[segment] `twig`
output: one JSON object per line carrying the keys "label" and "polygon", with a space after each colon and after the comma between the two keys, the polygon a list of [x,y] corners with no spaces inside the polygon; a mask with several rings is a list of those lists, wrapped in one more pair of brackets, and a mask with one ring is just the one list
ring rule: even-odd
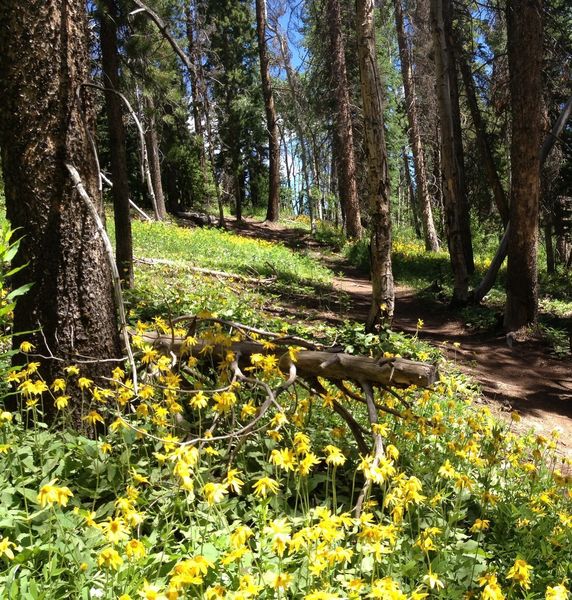
{"label": "twig", "polygon": [[151,199],[156,219],[161,220],[158,210],[156,198],[149,168],[149,162],[144,130],[138,117],[125,95],[112,88],[108,88],[100,85],[88,82],[83,82],[79,87],[87,87],[99,90],[105,92],[110,92],[116,94],[124,103],[133,119],[138,131],[143,161],[143,168],[148,192]]}
{"label": "twig", "polygon": [[80,196],[95,222],[98,232],[101,237],[110,267],[114,292],[119,318],[121,331],[132,372],[134,390],[136,394],[138,393],[137,372],[132,349],[129,340],[129,336],[125,309],[121,287],[121,283],[111,243],[98,213],[82,183],[81,179],[77,170],[73,165],[66,163],[65,165],[76,187]]}
{"label": "twig", "polygon": [[[372,428],[374,442],[373,451],[373,459],[371,467],[376,468],[380,461],[385,455],[383,445],[383,440],[380,434],[375,432],[375,426],[378,422],[377,413],[377,409],[374,400],[374,394],[373,389],[370,383],[365,381],[361,384],[366,400],[369,420]],[[366,480],[358,498],[356,505],[354,509],[356,518],[359,518],[363,507],[363,504],[371,488],[372,482],[366,475]]]}

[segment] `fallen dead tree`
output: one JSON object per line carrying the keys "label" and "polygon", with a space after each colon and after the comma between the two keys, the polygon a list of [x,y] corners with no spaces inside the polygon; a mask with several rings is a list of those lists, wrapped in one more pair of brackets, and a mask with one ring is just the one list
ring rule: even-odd
{"label": "fallen dead tree", "polygon": [[286,337],[272,340],[273,349],[259,342],[249,340],[211,346],[200,338],[193,346],[188,344],[186,338],[151,332],[141,334],[144,341],[164,353],[180,356],[183,352],[191,356],[202,356],[206,351],[221,360],[230,352],[234,353],[239,365],[250,364],[250,357],[254,354],[273,354],[278,357],[280,370],[288,375],[295,366],[297,377],[314,378],[318,377],[334,381],[351,381],[361,385],[366,382],[374,386],[407,388],[413,385],[420,387],[429,387],[436,381],[437,371],[434,365],[401,358],[386,358],[378,359],[339,352],[332,352],[309,349],[300,350],[293,354],[287,350],[291,347],[299,347],[302,340]]}
{"label": "fallen dead tree", "polygon": [[[348,425],[363,456],[371,455],[372,465],[376,466],[384,455],[383,440],[375,428],[380,411],[404,418],[411,418],[411,405],[396,392],[394,388],[429,387],[437,380],[437,368],[431,364],[395,357],[374,358],[343,353],[337,348],[326,348],[294,336],[286,336],[214,318],[200,319],[194,316],[183,316],[172,321],[172,326],[189,321],[189,336],[185,337],[150,331],[136,333],[140,340],[175,360],[191,356],[229,364],[233,382],[238,381],[261,389],[265,397],[256,414],[248,424],[227,434],[214,435],[211,429],[208,438],[189,438],[185,444],[194,444],[223,439],[241,439],[257,430],[256,426],[273,405],[282,412],[278,399],[280,394],[296,383],[313,393],[328,399],[332,408]],[[285,380],[275,389],[254,376],[245,376],[244,371],[252,366],[254,355],[275,355],[280,371],[285,374]],[[325,381],[332,384],[346,397],[366,405],[370,430],[359,424],[350,410],[328,392]],[[201,320],[219,326],[226,326],[241,337],[240,341],[215,342],[208,336],[202,337],[194,335]],[[375,400],[374,387],[382,388],[395,397],[407,409],[404,414]],[[370,483],[367,479],[354,509],[358,516],[370,489]],[[371,447],[366,443],[365,436],[373,438]],[[264,343],[257,340],[261,337],[268,338]]]}

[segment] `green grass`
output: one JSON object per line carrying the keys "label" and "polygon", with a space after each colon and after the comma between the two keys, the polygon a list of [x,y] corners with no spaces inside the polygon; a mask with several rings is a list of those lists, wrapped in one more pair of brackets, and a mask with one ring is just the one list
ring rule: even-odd
{"label": "green grass", "polygon": [[147,223],[136,221],[133,223],[134,253],[137,258],[159,258],[180,261],[186,261],[191,265],[230,272],[268,277],[276,275],[282,283],[298,283],[330,285],[333,275],[330,271],[311,259],[296,253],[282,245],[260,240],[249,239],[229,232],[207,228],[185,229],[172,224],[158,223]]}

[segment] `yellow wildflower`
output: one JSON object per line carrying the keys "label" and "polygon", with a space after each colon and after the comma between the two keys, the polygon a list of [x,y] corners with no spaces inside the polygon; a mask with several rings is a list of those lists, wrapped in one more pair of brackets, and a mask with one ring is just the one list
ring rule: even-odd
{"label": "yellow wildflower", "polygon": [[98,557],[98,566],[112,569],[117,570],[123,562],[123,560],[117,551],[113,548],[109,547],[102,550]]}
{"label": "yellow wildflower", "polygon": [[548,586],[546,590],[545,599],[548,600],[567,600],[569,596],[569,590],[563,585],[557,585],[553,587]]}
{"label": "yellow wildflower", "polygon": [[529,589],[530,585],[531,578],[532,566],[528,564],[523,559],[517,559],[507,574],[507,578],[511,579],[518,583],[521,587],[525,589]]}
{"label": "yellow wildflower", "polygon": [[127,543],[125,547],[125,553],[130,559],[137,560],[144,557],[146,553],[145,547],[139,540],[135,539],[130,539]]}
{"label": "yellow wildflower", "polygon": [[8,537],[2,537],[0,540],[0,556],[4,555],[10,560],[14,560],[14,553],[12,549],[17,547]]}
{"label": "yellow wildflower", "polygon": [[223,484],[210,482],[203,487],[203,494],[210,505],[216,504],[221,502],[226,494],[228,494],[227,486]]}
{"label": "yellow wildflower", "polygon": [[68,487],[59,487],[54,485],[58,479],[53,479],[53,480],[41,487],[37,499],[41,507],[45,507],[47,505],[52,506],[53,504],[57,504],[61,506],[66,506],[68,502],[69,498],[73,496],[73,494]]}
{"label": "yellow wildflower", "polygon": [[266,498],[269,493],[274,494],[278,493],[279,487],[279,483],[275,480],[266,476],[259,479],[254,483],[253,488],[254,493],[256,496]]}
{"label": "yellow wildflower", "polygon": [[97,422],[104,423],[104,420],[102,416],[97,412],[93,410],[81,419],[93,426],[95,426]]}

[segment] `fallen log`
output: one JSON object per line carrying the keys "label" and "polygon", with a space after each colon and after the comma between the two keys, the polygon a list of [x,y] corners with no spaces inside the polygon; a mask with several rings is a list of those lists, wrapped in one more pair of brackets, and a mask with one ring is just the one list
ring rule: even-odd
{"label": "fallen log", "polygon": [[420,387],[430,387],[437,379],[437,368],[431,364],[396,357],[379,359],[369,357],[352,355],[344,353],[313,350],[300,350],[294,353],[289,352],[289,347],[296,345],[290,340],[271,339],[273,348],[254,341],[246,341],[234,342],[228,345],[211,345],[200,339],[193,345],[187,344],[185,338],[152,332],[140,334],[144,341],[163,353],[179,356],[183,353],[198,357],[208,352],[213,356],[222,359],[230,352],[235,354],[240,365],[250,365],[250,357],[254,354],[273,355],[277,356],[280,370],[286,374],[291,373],[291,367],[295,367],[297,376],[304,378],[314,378],[319,377],[335,381],[354,381],[361,385],[368,383],[374,386],[391,386],[405,388],[414,385]]}
{"label": "fallen log", "polygon": [[181,212],[183,211],[175,213],[177,217],[184,220],[189,221],[198,226],[215,226],[218,222],[216,218],[211,215],[207,213],[203,213],[191,211]]}

